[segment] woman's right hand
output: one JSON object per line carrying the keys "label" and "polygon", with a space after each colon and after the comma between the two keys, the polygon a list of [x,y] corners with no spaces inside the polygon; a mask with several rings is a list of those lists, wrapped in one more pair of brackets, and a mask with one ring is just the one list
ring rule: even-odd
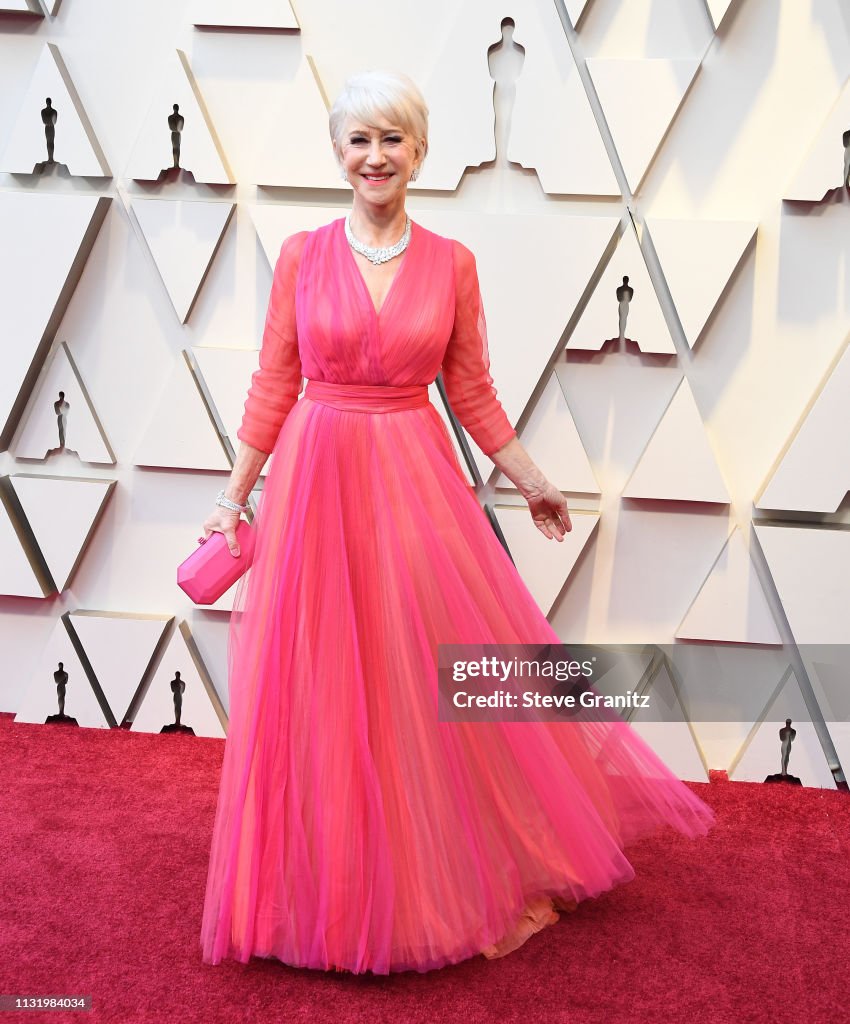
{"label": "woman's right hand", "polygon": [[240,550],[236,535],[236,528],[242,513],[226,509],[219,505],[215,505],[213,511],[203,524],[204,542],[214,531],[224,534],[229,550],[234,557],[239,557]]}
{"label": "woman's right hand", "polygon": [[566,500],[560,490],[546,479],[537,489],[524,494],[536,527],[548,538],[563,542],[565,534],[573,529]]}

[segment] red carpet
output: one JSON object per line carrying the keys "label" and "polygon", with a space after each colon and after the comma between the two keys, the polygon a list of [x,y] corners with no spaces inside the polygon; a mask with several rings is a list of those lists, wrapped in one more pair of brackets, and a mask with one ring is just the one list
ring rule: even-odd
{"label": "red carpet", "polygon": [[846,793],[718,781],[693,787],[718,811],[718,825],[707,838],[691,842],[669,832],[629,848],[637,879],[581,906],[508,957],[491,962],[479,957],[437,972],[358,977],[293,969],[273,960],[211,966],[201,963],[198,934],[223,741],[19,724],[0,714],[0,766],[6,794],[0,812],[3,869],[0,994],[90,994],[94,1011],[11,1014],[2,1018],[41,1021],[177,1022],[305,1021],[356,1022],[556,1022],[566,1024],[679,1024],[768,1024],[791,1019],[817,1024],[847,1020],[850,988],[844,964],[850,944],[850,797]]}

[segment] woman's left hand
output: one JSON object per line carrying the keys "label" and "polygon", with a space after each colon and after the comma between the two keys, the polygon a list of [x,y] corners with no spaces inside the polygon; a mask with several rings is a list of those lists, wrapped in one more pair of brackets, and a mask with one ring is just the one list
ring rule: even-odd
{"label": "woman's left hand", "polygon": [[525,495],[534,522],[538,529],[549,539],[555,539],[562,543],[565,532],[571,531],[572,525],[566,500],[560,491],[552,484],[547,482],[542,488]]}

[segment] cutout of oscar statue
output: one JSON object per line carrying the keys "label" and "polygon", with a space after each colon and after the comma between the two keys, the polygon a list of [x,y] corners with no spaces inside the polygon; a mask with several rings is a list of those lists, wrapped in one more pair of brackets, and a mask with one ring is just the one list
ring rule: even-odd
{"label": "cutout of oscar statue", "polygon": [[501,37],[499,41],[488,48],[488,67],[494,82],[494,105],[496,154],[495,161],[481,166],[508,166],[507,151],[507,143],[510,133],[510,123],[516,95],[516,82],[520,75],[525,59],[525,49],[512,38],[516,26],[512,18],[504,18],[501,23]]}
{"label": "cutout of oscar statue", "polygon": [[634,295],[634,288],[629,285],[629,276],[623,275],[622,284],[616,288],[616,297],[618,301],[619,329],[618,339],[621,345],[625,343],[626,339],[625,333],[629,307],[631,301]]}
{"label": "cutout of oscar statue", "polygon": [[171,141],[173,161],[172,169],[180,169],[180,163],[181,135],[185,122],[185,118],[179,112],[179,105],[175,103],[173,106],[173,111],[168,118],[168,124],[171,135]]}
{"label": "cutout of oscar statue", "polygon": [[44,724],[57,724],[79,726],[76,719],[65,714],[65,705],[66,689],[69,677],[68,673],[64,669],[63,662],[59,661],[57,670],[53,674],[54,681],[57,688],[57,695],[59,711],[58,714],[48,716]]}
{"label": "cutout of oscar statue", "polygon": [[47,154],[47,160],[35,164],[33,169],[34,173],[43,173],[46,169],[58,166],[54,157],[55,149],[56,124],[58,119],[58,111],[52,105],[52,99],[48,96],[45,101],[45,106],[40,113],[41,119],[44,129]]}
{"label": "cutout of oscar statue", "polygon": [[186,683],[181,677],[180,671],[175,671],[175,676],[170,683],[170,687],[172,692],[175,718],[175,722],[165,726],[161,729],[161,733],[181,733],[191,735],[195,735],[193,727],[182,725],[181,720],[183,697],[186,687]]}
{"label": "cutout of oscar statue", "polygon": [[[63,451],[65,447],[67,420],[70,407],[70,403],[65,400],[65,395],[64,391],[59,391],[58,395],[58,399],[53,406],[56,414],[59,439],[59,451]],[[58,449],[52,449],[53,452]]]}
{"label": "cutout of oscar statue", "polygon": [[764,782],[777,783],[783,783],[801,786],[802,782],[799,778],[788,773],[788,767],[792,744],[797,735],[796,730],[792,728],[792,721],[789,717],[785,722],[785,726],[780,728],[779,733],[781,744],[781,772],[767,776]]}
{"label": "cutout of oscar statue", "polygon": [[54,163],[55,132],[55,128],[58,118],[58,113],[52,106],[52,99],[49,97],[45,99],[46,105],[41,112],[41,118],[45,127],[45,131],[47,151],[47,163],[50,164]]}
{"label": "cutout of oscar statue", "polygon": [[845,188],[850,188],[850,128],[842,134],[842,143],[844,148],[843,171],[842,183]]}

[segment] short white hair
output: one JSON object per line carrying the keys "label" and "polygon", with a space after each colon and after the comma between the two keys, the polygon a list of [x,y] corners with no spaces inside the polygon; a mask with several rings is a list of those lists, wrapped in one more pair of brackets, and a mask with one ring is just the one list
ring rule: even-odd
{"label": "short white hair", "polygon": [[[372,70],[358,73],[349,77],[331,109],[329,117],[329,128],[331,139],[341,146],[341,137],[346,121],[351,117],[373,127],[377,118],[381,116],[397,124],[416,140],[417,155],[423,161],[428,149],[428,119],[429,111],[422,93],[410,77],[400,72]],[[419,141],[422,137],[425,141],[423,147]]]}

